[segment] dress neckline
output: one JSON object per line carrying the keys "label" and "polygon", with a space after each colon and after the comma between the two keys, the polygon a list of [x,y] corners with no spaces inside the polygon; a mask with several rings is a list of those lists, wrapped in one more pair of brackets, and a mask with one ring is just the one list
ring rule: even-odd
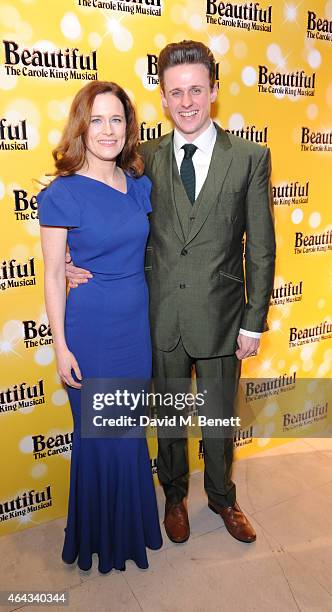
{"label": "dress neckline", "polygon": [[129,177],[125,172],[126,186],[126,191],[124,192],[121,191],[102,181],[98,179],[95,179],[91,177],[84,175],[76,173],[74,173],[74,176],[76,176],[84,178],[95,182],[105,186],[106,187],[118,193],[123,195],[127,195],[129,191],[129,183],[128,179]]}

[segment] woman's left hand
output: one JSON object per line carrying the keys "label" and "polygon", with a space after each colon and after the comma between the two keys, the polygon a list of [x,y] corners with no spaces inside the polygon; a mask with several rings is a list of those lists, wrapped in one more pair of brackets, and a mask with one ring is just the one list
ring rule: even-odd
{"label": "woman's left hand", "polygon": [[79,380],[82,380],[82,377],[78,363],[75,357],[67,347],[60,349],[56,350],[56,354],[58,367],[58,372],[63,382],[68,385],[74,388],[79,389],[83,386],[81,384],[75,381],[72,375],[72,369]]}

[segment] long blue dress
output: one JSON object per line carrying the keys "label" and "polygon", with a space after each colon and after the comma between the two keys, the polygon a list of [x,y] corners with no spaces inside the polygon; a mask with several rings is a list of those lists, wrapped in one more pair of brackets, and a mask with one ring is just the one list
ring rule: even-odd
{"label": "long blue dress", "polygon": [[[37,195],[40,225],[69,227],[68,241],[74,265],[91,270],[93,278],[68,293],[65,316],[65,333],[67,344],[77,359],[83,378],[121,378],[148,379],[151,375],[151,345],[148,315],[148,291],[144,273],[144,256],[149,227],[147,215],[151,210],[150,197],[151,183],[146,176],[136,179],[127,175],[127,193],[122,193],[100,181],[79,175],[57,177],[50,186]],[[106,573],[113,568],[124,569],[126,560],[133,559],[140,568],[148,568],[146,548],[159,549],[162,543],[156,500],[147,446],[145,438],[128,438],[94,439],[81,437],[81,390],[67,387],[74,424],[67,523],[62,558],[66,563],[73,563],[78,557],[78,566],[85,571],[91,568],[93,552],[99,555],[99,572]]]}

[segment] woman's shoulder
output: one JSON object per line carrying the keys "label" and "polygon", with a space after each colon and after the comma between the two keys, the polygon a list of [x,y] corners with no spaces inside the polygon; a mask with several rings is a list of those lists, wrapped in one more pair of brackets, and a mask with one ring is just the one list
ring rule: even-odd
{"label": "woman's shoulder", "polygon": [[66,176],[58,176],[51,181],[48,185],[43,188],[37,196],[40,200],[45,198],[45,196],[56,197],[60,197],[63,199],[73,198],[75,194],[73,190],[76,181],[75,179],[75,175],[70,175]]}
{"label": "woman's shoulder", "polygon": [[69,191],[71,191],[72,187],[76,184],[77,184],[77,176],[79,175],[73,174],[72,175],[62,176],[57,176],[52,182],[50,186],[53,190],[64,192]]}
{"label": "woman's shoulder", "polygon": [[147,177],[148,176],[144,174],[139,177],[132,179],[134,180],[136,185],[144,191],[150,194],[151,190],[152,184],[151,180]]}
{"label": "woman's shoulder", "polygon": [[137,198],[146,213],[152,212],[150,197],[152,184],[150,180],[145,174],[141,176],[136,178],[132,178],[133,183],[134,181],[136,196]]}
{"label": "woman's shoulder", "polygon": [[58,225],[72,227],[79,227],[80,223],[80,210],[79,201],[70,188],[70,176],[66,177],[58,176],[50,184],[37,195],[37,199],[40,223],[43,225]]}
{"label": "woman's shoulder", "polygon": [[43,184],[43,188],[41,190],[39,195],[45,195],[46,193],[50,194],[54,194],[58,192],[65,191],[68,177],[62,176],[58,176],[48,181],[48,184],[41,183]]}

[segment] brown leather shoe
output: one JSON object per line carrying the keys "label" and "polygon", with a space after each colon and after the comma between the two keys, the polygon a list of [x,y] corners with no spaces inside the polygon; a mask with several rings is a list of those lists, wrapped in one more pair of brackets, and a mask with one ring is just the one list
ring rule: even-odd
{"label": "brown leather shoe", "polygon": [[234,538],[243,542],[250,543],[256,541],[256,533],[249,521],[244,514],[237,503],[237,502],[232,506],[227,507],[221,506],[216,506],[209,501],[208,506],[215,513],[220,515],[224,522],[227,530]]}
{"label": "brown leather shoe", "polygon": [[172,504],[166,501],[164,524],[167,535],[172,542],[177,543],[182,543],[188,540],[190,533],[190,529],[187,511],[183,501],[175,504]]}

